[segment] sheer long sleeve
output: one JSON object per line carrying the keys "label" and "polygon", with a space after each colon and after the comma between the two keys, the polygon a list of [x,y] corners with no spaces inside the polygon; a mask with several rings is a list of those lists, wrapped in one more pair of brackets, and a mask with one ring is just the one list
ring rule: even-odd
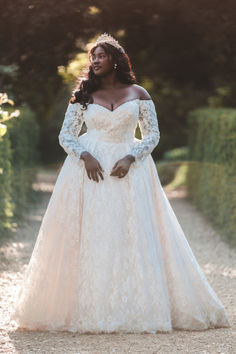
{"label": "sheer long sleeve", "polygon": [[66,153],[75,157],[79,159],[82,152],[87,150],[79,143],[78,136],[82,127],[83,121],[84,121],[83,114],[80,103],[76,103],[72,104],[70,102],[65,113],[65,117],[58,137],[60,146],[62,146]]}
{"label": "sheer long sleeve", "polygon": [[140,108],[139,115],[139,119],[138,123],[142,136],[142,140],[135,146],[131,149],[130,154],[134,156],[136,161],[144,161],[147,157],[153,150],[157,146],[160,139],[160,134],[155,106],[153,101],[150,99],[145,100],[140,100],[139,103]]}

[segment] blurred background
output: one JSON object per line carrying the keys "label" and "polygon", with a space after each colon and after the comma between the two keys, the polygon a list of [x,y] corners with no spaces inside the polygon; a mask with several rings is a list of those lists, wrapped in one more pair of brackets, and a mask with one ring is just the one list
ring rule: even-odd
{"label": "blurred background", "polygon": [[[170,190],[186,188],[188,197],[221,234],[224,240],[236,247],[236,73],[236,3],[232,0],[144,0],[118,0],[82,0],[51,1],[41,0],[19,0],[15,2],[2,2],[0,17],[0,202],[0,231],[2,236],[12,232],[32,203],[37,202],[38,195],[33,185],[39,172],[58,171],[66,156],[57,139],[71,92],[88,59],[87,44],[104,32],[108,32],[116,38],[126,50],[129,56],[139,85],[144,86],[151,95],[156,106],[161,136],[160,142],[152,153],[163,186]],[[141,137],[137,127],[136,136]]]}

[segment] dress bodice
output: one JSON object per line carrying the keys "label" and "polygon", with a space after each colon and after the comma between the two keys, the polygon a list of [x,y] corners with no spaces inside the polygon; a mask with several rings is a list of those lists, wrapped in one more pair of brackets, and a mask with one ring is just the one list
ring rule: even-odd
{"label": "dress bodice", "polygon": [[[67,153],[80,158],[82,151],[86,151],[86,147],[81,142],[81,137],[86,134],[92,138],[105,142],[120,143],[134,143],[129,153],[134,156],[136,161],[145,159],[152,151],[159,141],[160,137],[157,116],[154,103],[151,99],[133,99],[120,104],[116,109],[112,111],[102,105],[94,103],[88,104],[86,109],[79,103],[69,104],[66,111],[64,121],[59,136],[59,143]],[[142,140],[135,139],[135,131],[138,123],[142,136]],[[86,133],[79,135],[83,122],[85,122],[87,129]]]}
{"label": "dress bodice", "polygon": [[127,142],[133,140],[135,130],[138,122],[139,110],[138,99],[125,102],[112,111],[103,106],[99,104],[89,104],[87,110],[83,111],[84,116],[84,120],[87,127],[87,131],[88,133],[96,131],[99,135],[100,139],[104,141],[121,142]]}

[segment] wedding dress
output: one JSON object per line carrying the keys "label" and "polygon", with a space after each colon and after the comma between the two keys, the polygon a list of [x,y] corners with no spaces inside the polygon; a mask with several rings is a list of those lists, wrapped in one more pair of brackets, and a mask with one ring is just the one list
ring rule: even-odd
{"label": "wedding dress", "polygon": [[[17,322],[18,327],[34,330],[64,330],[83,333],[118,332],[140,332],[155,333],[159,331],[170,332],[174,329],[200,330],[217,327],[229,327],[229,322],[223,305],[208,282],[195,257],[161,185],[151,153],[159,141],[160,135],[154,102],[150,99],[132,99],[121,104],[113,111],[99,104],[89,104],[86,110],[78,103],[68,105],[63,124],[59,136],[59,143],[68,154],[60,171],[40,227],[39,233],[31,256],[11,319]],[[99,179],[99,183],[88,178],[84,163],[80,156],[83,150],[89,151],[99,162],[104,170],[104,180]],[[122,178],[110,175],[113,164],[127,154],[131,154],[136,157],[127,174]],[[142,140],[137,139],[134,135],[138,123],[142,134]],[[87,132],[78,136],[84,121],[87,127]]]}

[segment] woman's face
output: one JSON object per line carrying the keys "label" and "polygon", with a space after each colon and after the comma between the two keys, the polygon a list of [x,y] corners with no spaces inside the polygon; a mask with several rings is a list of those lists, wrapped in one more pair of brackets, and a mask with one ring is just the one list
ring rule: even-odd
{"label": "woman's face", "polygon": [[109,57],[106,53],[103,48],[98,46],[91,55],[90,59],[92,68],[95,75],[102,76],[107,74],[114,70],[113,64],[109,61]]}

